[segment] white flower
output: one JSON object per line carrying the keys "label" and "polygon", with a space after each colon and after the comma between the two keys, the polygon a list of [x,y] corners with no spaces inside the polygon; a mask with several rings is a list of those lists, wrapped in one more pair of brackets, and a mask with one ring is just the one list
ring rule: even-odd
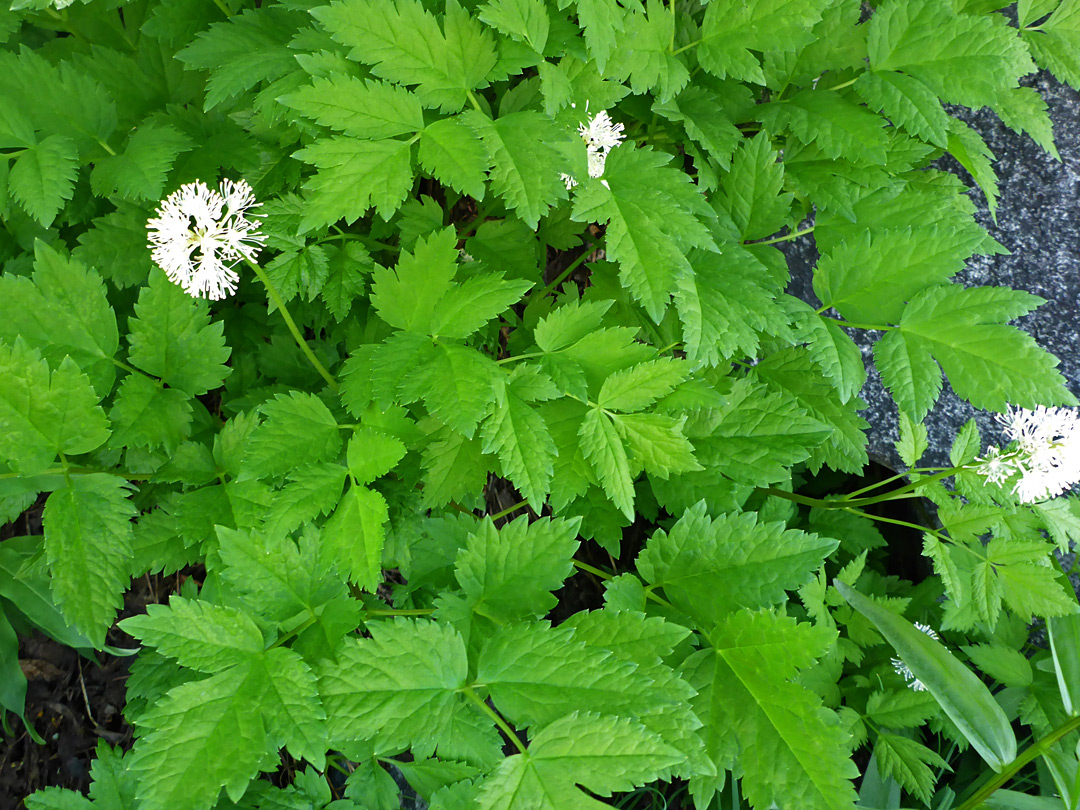
{"label": "white flower", "polygon": [[[620,145],[625,137],[623,124],[613,122],[606,110],[601,110],[584,124],[579,125],[579,134],[586,144],[588,173],[591,178],[599,178],[603,176],[607,155],[612,149]],[[564,173],[560,175],[568,191],[577,185],[576,178]],[[606,181],[602,181],[606,187]]]}
{"label": "white flower", "polygon": [[[890,662],[895,672],[902,677],[910,688],[915,691],[926,691],[925,685],[914,675],[910,669],[901,659],[894,657]],[[916,621],[914,627],[919,630],[934,640],[939,640],[938,634],[929,626]]]}
{"label": "white flower", "polygon": [[1007,413],[996,418],[1004,425],[1005,436],[1014,444],[1013,449],[1004,453],[995,446],[991,446],[984,457],[977,459],[974,468],[991,483],[1001,484],[1015,475],[1020,476],[1012,489],[1021,502],[1030,503],[1055,497],[1068,489],[1080,479],[1080,419],[1075,410],[1040,405],[1034,411],[1010,406]]}
{"label": "white flower", "polygon": [[601,110],[585,124],[579,126],[579,133],[591,151],[600,151],[606,153],[621,143],[625,136],[623,123],[615,124],[605,110]]}
{"label": "white flower", "polygon": [[153,261],[166,273],[170,280],[194,297],[204,296],[213,300],[221,299],[235,292],[239,276],[231,269],[240,259],[254,260],[266,237],[258,232],[258,222],[247,218],[248,209],[258,207],[250,186],[244,181],[222,180],[218,191],[212,190],[200,181],[184,185],[160,204],[155,217],[147,222]]}

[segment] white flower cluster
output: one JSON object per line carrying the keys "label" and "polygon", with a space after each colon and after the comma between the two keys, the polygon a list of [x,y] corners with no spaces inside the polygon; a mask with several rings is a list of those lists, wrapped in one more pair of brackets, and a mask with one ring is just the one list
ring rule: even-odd
{"label": "white flower cluster", "polygon": [[[614,148],[620,145],[625,137],[623,124],[613,122],[606,110],[601,110],[586,123],[579,125],[579,133],[587,147],[588,172],[590,177],[599,179],[603,175],[607,155]],[[574,177],[562,172],[561,177],[568,191],[578,184]]]}
{"label": "white flower cluster", "polygon": [[165,200],[147,224],[153,261],[177,284],[194,297],[204,296],[217,301],[235,292],[239,276],[230,268],[242,259],[254,260],[266,238],[257,231],[259,223],[248,218],[248,210],[262,204],[256,202],[250,186],[244,181],[223,180],[216,192],[200,181],[184,185]]}
{"label": "white flower cluster", "polygon": [[[925,685],[914,675],[910,669],[901,659],[895,657],[890,660],[894,671],[904,679],[910,689],[917,691],[926,691]],[[920,622],[916,622],[914,626],[919,630],[934,640],[939,640],[938,634],[929,626]]]}
{"label": "white flower cluster", "polygon": [[1010,406],[1008,413],[997,417],[1004,427],[1006,437],[1016,445],[1011,451],[1003,452],[996,446],[990,446],[983,457],[976,460],[975,469],[991,483],[1000,484],[1018,475],[1013,491],[1021,502],[1030,503],[1055,497],[1067,490],[1080,479],[1080,419],[1075,409],[1040,406],[1033,411]]}

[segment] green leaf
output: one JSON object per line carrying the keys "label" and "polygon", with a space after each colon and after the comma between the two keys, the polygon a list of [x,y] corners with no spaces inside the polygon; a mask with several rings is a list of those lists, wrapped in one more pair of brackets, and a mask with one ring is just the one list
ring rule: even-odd
{"label": "green leaf", "polygon": [[381,563],[385,534],[383,526],[388,520],[388,505],[380,493],[363,486],[353,485],[344,495],[333,514],[323,527],[323,544],[327,552],[335,562],[343,576],[358,586],[374,592],[382,579]]}
{"label": "green leaf", "polygon": [[539,320],[534,331],[534,339],[541,350],[549,353],[568,348],[600,328],[604,315],[613,305],[614,301],[585,301],[573,300],[555,309]]}
{"label": "green leaf", "polygon": [[812,28],[821,18],[821,5],[809,0],[754,0],[745,3],[738,0],[723,0],[708,7],[703,21],[697,54],[703,68],[720,78],[730,77],[765,85],[765,79],[757,58],[751,51],[794,51],[813,40]]}
{"label": "green leaf", "polygon": [[558,603],[553,594],[573,572],[572,557],[578,548],[577,532],[581,520],[541,519],[530,524],[524,516],[497,529],[490,519],[483,521],[469,536],[465,547],[458,552],[454,567],[456,579],[463,589],[470,610],[500,625],[529,618],[539,619]]}
{"label": "green leaf", "polygon": [[408,450],[400,439],[370,428],[362,428],[355,431],[348,444],[347,457],[350,475],[359,483],[365,485],[390,472],[405,455]]}
{"label": "green leaf", "polygon": [[505,476],[511,480],[526,499],[538,510],[549,493],[557,449],[543,416],[529,403],[554,399],[560,394],[556,389],[545,390],[535,382],[543,378],[535,370],[525,366],[518,366],[505,384],[497,387],[491,415],[484,423],[481,431],[482,453],[497,453]]}
{"label": "green leaf", "polygon": [[219,387],[231,371],[225,364],[232,351],[224,342],[222,321],[211,322],[207,301],[188,296],[180,287],[171,283],[162,271],[151,271],[148,286],[142,289],[135,307],[135,317],[129,321],[130,360],[133,365],[192,396],[198,396]]}
{"label": "green leaf", "polygon": [[714,467],[735,480],[757,486],[765,486],[788,479],[790,466],[808,458],[812,448],[829,438],[833,429],[817,419],[810,417],[792,396],[773,391],[744,379],[735,383],[725,405],[717,415],[717,423],[709,438],[697,441],[698,460],[707,467]]}
{"label": "green leaf", "polygon": [[273,502],[265,517],[262,530],[270,534],[291,534],[303,523],[314,520],[317,516],[330,513],[341,500],[342,488],[348,469],[339,464],[318,463],[297,467],[288,474],[289,483],[274,494]]}
{"label": "green leaf", "polygon": [[[206,808],[214,803],[222,786],[238,798],[261,764],[268,764],[265,732],[260,711],[254,710],[260,705],[265,681],[263,669],[255,664],[230,668],[209,678],[176,687],[141,719],[150,730],[141,738],[134,751],[133,769],[141,778],[140,806],[151,808]],[[218,746],[226,746],[230,756],[207,759],[204,752]]]}
{"label": "green leaf", "polygon": [[[835,714],[822,706],[821,699],[796,681],[796,676],[824,655],[836,637],[833,632],[766,611],[754,612],[744,610],[732,614],[710,633],[712,648],[694,654],[683,664],[689,680],[699,693],[693,704],[697,715],[709,719],[703,733],[708,753],[719,769],[736,767],[742,772],[741,789],[753,807],[763,807],[775,803],[779,806],[837,810],[851,806],[857,797],[850,781],[859,774],[851,760],[848,739]],[[696,802],[708,802],[715,788],[707,783],[694,793]]]}
{"label": "green leaf", "polygon": [[904,464],[911,468],[916,467],[918,461],[929,447],[928,432],[925,424],[921,422],[913,422],[905,411],[899,411],[900,436],[894,445]]}
{"label": "green leaf", "polygon": [[[495,396],[496,387],[504,380],[504,373],[492,359],[474,349],[456,345],[426,343],[426,338],[419,338],[423,353],[412,352],[408,362],[416,363],[411,374],[399,381],[397,386],[404,405],[422,398],[430,413],[470,439]],[[408,347],[412,341],[400,341],[397,346]],[[402,366],[390,365],[394,372]]]}
{"label": "green leaf", "polygon": [[547,116],[539,112],[527,110],[503,115],[493,120],[478,112],[471,111],[462,115],[462,120],[476,132],[487,151],[491,167],[491,188],[530,228],[535,229],[540,219],[557,201],[566,199],[566,190],[559,172],[567,168],[566,161],[554,145],[566,140],[569,136]]}
{"label": "green leaf", "polygon": [[156,201],[162,199],[166,178],[179,154],[192,149],[193,143],[189,137],[170,125],[149,123],[139,126],[131,136],[123,153],[106,157],[96,162],[91,177],[91,186],[95,194],[106,198],[115,194],[126,199]]}
{"label": "green leaf", "polygon": [[683,327],[684,347],[689,361],[696,366],[703,364],[713,366],[737,353],[753,356],[758,352],[760,333],[786,337],[787,315],[776,300],[782,289],[766,266],[751,252],[735,245],[725,245],[722,254],[695,250],[690,256],[693,273],[680,273],[675,282],[674,299]]}
{"label": "green leaf", "polygon": [[948,151],[971,175],[983,191],[986,198],[991,217],[996,221],[997,204],[999,193],[996,175],[992,165],[994,156],[980,135],[973,129],[958,119],[950,119],[950,127],[948,139]]}
{"label": "green leaf", "polygon": [[640,714],[657,704],[668,704],[685,699],[685,693],[680,690],[681,697],[659,694],[653,687],[654,680],[633,662],[616,658],[606,649],[589,647],[573,639],[574,630],[550,627],[546,621],[502,627],[482,646],[477,665],[477,681],[487,685],[496,708],[516,726],[546,725],[587,704],[603,713],[623,716]]}
{"label": "green leaf", "polygon": [[669,531],[656,530],[635,561],[639,572],[652,586],[661,587],[669,600],[677,607],[691,615],[699,626],[710,626],[735,610],[771,606],[786,601],[786,591],[797,589],[806,583],[838,544],[837,540],[795,530],[785,530],[783,523],[759,523],[754,513],[730,514],[711,519],[707,514],[705,501],[700,501],[681,516]]}
{"label": "green leaf", "polygon": [[415,92],[424,106],[437,107],[443,112],[456,112],[465,104],[467,91],[486,86],[486,78],[496,63],[497,57],[492,36],[453,0],[447,5],[442,32],[436,18],[417,0],[339,0],[330,5],[313,9],[313,14],[338,42],[350,48],[349,58],[373,65],[372,72],[375,76],[404,85],[417,85]]}
{"label": "green leaf", "polygon": [[66,202],[72,198],[78,167],[78,156],[76,143],[65,135],[52,134],[21,152],[12,164],[8,178],[8,187],[12,196],[21,203],[27,213],[45,227],[50,226]]}
{"label": "green leaf", "polygon": [[252,88],[261,81],[273,81],[296,69],[295,52],[287,46],[299,27],[305,23],[306,14],[276,5],[255,9],[247,9],[226,21],[213,24],[210,29],[197,34],[193,42],[175,55],[190,69],[210,70],[210,77],[206,84],[204,110],[210,110],[223,102]]}
{"label": "green leaf", "polygon": [[798,341],[807,343],[809,356],[836,388],[841,402],[845,404],[858,395],[866,381],[867,375],[861,352],[852,339],[838,323],[809,310],[808,306],[796,313],[795,335]]}
{"label": "green leaf", "polygon": [[928,287],[945,283],[964,267],[968,258],[977,251],[981,237],[975,234],[963,235],[938,227],[910,228],[866,231],[856,239],[842,243],[823,254],[814,270],[813,284],[815,293],[825,306],[835,308],[843,317],[852,321],[873,324],[894,324],[900,320],[907,304],[915,295]]}
{"label": "green leaf", "polygon": [[478,9],[478,17],[485,23],[513,39],[527,43],[536,52],[542,54],[548,38],[550,23],[545,3],[541,0],[490,0]]}
{"label": "green leaf", "polygon": [[302,232],[324,227],[343,218],[350,225],[374,206],[381,217],[388,220],[405,200],[413,184],[412,148],[409,142],[397,140],[364,140],[342,136],[321,139],[293,154],[295,158],[316,166],[318,172],[304,184],[309,193],[307,208],[300,226]]}
{"label": "green leaf", "polygon": [[132,555],[132,518],[137,512],[128,498],[128,484],[123,478],[105,474],[74,476],[70,481],[49,496],[43,514],[46,557],[53,577],[52,584],[54,596],[69,623],[84,634],[100,649],[104,643],[106,631],[123,603],[122,597],[129,583],[129,573]]}
{"label": "green leaf", "polygon": [[893,647],[914,675],[935,698],[955,725],[989,765],[998,771],[1016,757],[1016,740],[1007,718],[984,684],[940,643],[917,629],[907,620],[872,601],[838,579],[832,583],[852,607],[868,619]]}
{"label": "green leaf", "polygon": [[[899,331],[885,337],[894,344],[890,349],[899,354],[899,341],[919,369],[917,381],[927,378],[932,356],[942,366],[956,394],[981,409],[1003,412],[1009,403],[1025,407],[1047,402],[1072,405],[1076,402],[1056,368],[1058,360],[1043,350],[1026,333],[1002,323],[1036,308],[1043,300],[1024,292],[992,287],[966,288],[954,286],[930,287],[914,297],[901,318]],[[885,383],[891,390],[908,378],[895,373],[893,362],[880,367]],[[925,413],[924,407],[914,407],[912,417],[920,420]],[[916,400],[916,406],[927,404]],[[897,397],[899,403],[907,397]]]}
{"label": "green leaf", "polygon": [[260,407],[266,419],[251,435],[246,445],[240,479],[284,476],[300,465],[335,460],[342,447],[341,433],[334,417],[318,397],[297,391],[286,394],[279,394]]}
{"label": "green leaf", "polygon": [[402,251],[396,269],[379,268],[374,272],[370,299],[373,306],[383,320],[395,327],[428,335],[439,304],[452,287],[457,267],[456,230],[449,226],[419,238],[412,252]]}
{"label": "green leaf", "polygon": [[887,135],[883,129],[884,119],[847,100],[837,92],[828,90],[801,90],[786,100],[759,106],[755,112],[764,125],[776,133],[786,129],[804,144],[816,144],[825,156],[834,160],[841,158],[862,163],[884,164],[886,160]]}
{"label": "green leaf", "polygon": [[[444,429],[447,436],[427,445],[422,454],[423,480],[423,503],[425,508],[443,506],[452,501],[466,502],[481,492],[487,481],[488,464],[483,455],[480,439],[469,439],[457,432]],[[523,486],[517,473],[512,473],[507,461],[501,460],[508,476],[517,481],[519,488]]]}
{"label": "green leaf", "polygon": [[424,129],[423,112],[418,98],[405,89],[388,83],[336,74],[326,78],[316,78],[312,85],[304,86],[279,101],[322,125],[360,139],[379,139],[414,133]]}
{"label": "green leaf", "polygon": [[923,82],[945,101],[975,108],[993,105],[999,88],[1016,87],[1018,78],[1034,71],[1034,65],[1015,32],[1000,15],[968,15],[955,13],[952,7],[928,0],[892,0],[880,6],[870,20],[867,41],[871,68],[876,71],[887,70],[901,71]]}
{"label": "green leaf", "polygon": [[728,212],[742,241],[771,236],[788,222],[793,196],[790,192],[781,193],[784,185],[784,169],[771,145],[768,135],[762,131],[755,137],[744,142],[735,153],[730,172],[722,179],[717,204]]}
{"label": "green leaf", "polygon": [[26,798],[26,806],[28,810],[93,810],[94,806],[87,797],[73,790],[56,787],[48,787],[37,791]]}
{"label": "green leaf", "polygon": [[935,93],[918,79],[903,73],[888,70],[864,71],[855,83],[854,88],[870,108],[880,113],[911,134],[941,148],[946,147],[950,119]]}
{"label": "green leaf", "polygon": [[487,148],[474,128],[465,123],[461,117],[455,116],[431,122],[423,131],[418,150],[418,159],[424,170],[446,185],[479,201],[485,197],[487,173],[491,166],[491,160]]}
{"label": "green leaf", "polygon": [[467,685],[468,665],[464,640],[453,627],[425,620],[416,621],[397,619],[369,624],[371,639],[350,638],[338,647],[336,659],[324,659],[316,668],[319,680],[319,691],[327,714],[331,747],[349,742],[371,740],[379,751],[398,751],[410,747],[417,758],[428,757],[437,746],[441,749],[451,730],[455,714],[463,710],[459,690]]}
{"label": "green leaf", "polygon": [[522,280],[505,280],[501,272],[477,275],[455,284],[439,301],[431,323],[432,335],[447,338],[466,338],[483,327],[486,323],[504,312],[520,300],[524,293],[534,286],[533,282]]}
{"label": "green leaf", "polygon": [[662,102],[667,101],[686,86],[690,79],[690,74],[685,64],[672,51],[671,43],[674,39],[674,17],[659,0],[648,0],[644,8],[637,6],[622,19],[622,30],[616,36],[617,46],[607,67],[606,74],[628,83],[636,95],[655,89],[657,98]]}
{"label": "green leaf", "polygon": [[924,725],[928,719],[940,712],[937,702],[927,691],[916,691],[906,687],[898,691],[875,691],[868,697],[866,712],[869,718],[883,728],[911,728]]}
{"label": "green leaf", "polygon": [[626,444],[630,461],[636,470],[639,464],[649,475],[664,479],[671,475],[704,470],[694,457],[694,448],[683,432],[685,417],[680,419],[656,413],[640,413],[636,414],[610,414],[615,425],[616,431]]}
{"label": "green leaf", "polygon": [[534,736],[526,753],[507,757],[484,782],[476,804],[484,810],[521,810],[565,808],[572,810],[607,806],[586,797],[578,788],[579,784],[594,794],[607,797],[616,791],[628,791],[639,785],[670,777],[671,770],[682,758],[682,754],[643,726],[629,719],[586,713],[574,712],[546,726]]}
{"label": "green leaf", "polygon": [[937,400],[942,387],[942,377],[941,370],[934,358],[917,344],[913,345],[904,339],[903,333],[898,330],[888,333],[873,346],[875,364],[881,376],[882,381],[889,391],[901,412],[907,413],[911,418],[921,422]]}
{"label": "green leaf", "polygon": [[70,358],[65,358],[58,368],[50,373],[49,366],[39,353],[17,338],[13,346],[0,342],[0,378],[5,382],[0,388],[0,453],[13,470],[25,475],[43,472],[59,454],[74,455],[89,452],[102,445],[109,436],[108,422],[88,379]]}
{"label": "green leaf", "polygon": [[1015,87],[1002,92],[999,97],[994,109],[1003,122],[1011,129],[1018,133],[1025,132],[1040,146],[1055,159],[1060,160],[1060,156],[1054,142],[1053,127],[1046,104],[1039,91],[1032,87]]}
{"label": "green leaf", "polygon": [[191,433],[192,408],[189,396],[178,389],[161,387],[153,380],[141,374],[131,374],[122,381],[109,414],[113,432],[110,442],[111,447],[145,447],[149,449],[163,448],[171,455]]}
{"label": "green leaf", "polygon": [[626,450],[613,423],[613,418],[598,408],[592,408],[587,411],[578,431],[582,453],[596,472],[605,492],[614,504],[629,520],[633,520],[634,489]]}
{"label": "green leaf", "polygon": [[1032,667],[1027,658],[1019,651],[1001,644],[979,644],[962,647],[977,667],[996,681],[1000,682],[1006,686],[1022,688],[1031,686],[1033,677]]}
{"label": "green leaf", "polygon": [[726,112],[719,94],[705,87],[691,85],[666,102],[656,101],[651,110],[670,120],[682,123],[688,136],[701,144],[723,170],[729,169],[733,153],[744,138]]}
{"label": "green leaf", "polygon": [[12,274],[0,275],[0,339],[13,344],[19,336],[31,347],[39,350],[53,368],[59,367],[65,356],[69,356],[89,378],[101,398],[112,390],[116,369],[113,360],[119,345],[116,317],[106,296],[106,289],[99,275],[78,261],[67,257],[40,241],[34,241],[34,271],[32,279]]}
{"label": "green leaf", "polygon": [[1065,712],[1070,716],[1076,716],[1080,711],[1080,614],[1075,614],[1048,618],[1047,627],[1055,673]]}
{"label": "green leaf", "polygon": [[10,711],[20,716],[25,721],[25,700],[27,688],[27,679],[19,663],[19,644],[18,637],[4,612],[4,604],[0,602],[0,678],[0,711]]}
{"label": "green leaf", "polygon": [[146,645],[156,648],[162,655],[177,659],[179,665],[210,674],[219,672],[261,654],[265,646],[262,634],[253,620],[242,611],[235,608],[221,606],[200,600],[187,599],[173,594],[168,605],[148,604],[146,614],[130,617],[121,623],[122,629]]}
{"label": "green leaf", "polygon": [[668,166],[671,156],[645,147],[634,149],[624,146],[612,150],[607,159],[603,182],[588,180],[576,189],[572,218],[576,221],[607,222],[606,247],[609,259],[619,263],[619,278],[657,323],[661,320],[679,272],[693,273],[685,254],[694,246],[715,251],[716,247],[704,222],[716,217],[686,173]]}
{"label": "green leaf", "polygon": [[675,359],[663,358],[649,361],[616,372],[606,379],[600,390],[598,397],[598,404],[601,408],[626,412],[633,412],[642,410],[666,395],[686,379],[687,371],[684,363]]}
{"label": "green leaf", "polygon": [[938,754],[912,739],[895,734],[883,733],[878,735],[874,747],[874,754],[877,758],[878,768],[882,776],[891,776],[905,789],[913,794],[926,804],[931,804],[933,790],[937,780],[931,768],[951,770],[946,762]]}

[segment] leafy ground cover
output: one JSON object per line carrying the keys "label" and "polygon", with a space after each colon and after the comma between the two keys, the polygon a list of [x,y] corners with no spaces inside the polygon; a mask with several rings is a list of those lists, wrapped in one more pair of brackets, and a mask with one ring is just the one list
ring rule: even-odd
{"label": "leafy ground cover", "polygon": [[[993,155],[945,105],[990,108],[1012,129],[1054,152],[1045,104],[1020,78],[1041,67],[1080,85],[1075,0],[1026,0],[1003,12],[993,0],[713,0],[486,0],[22,2],[0,14],[0,515],[27,528],[0,541],[0,701],[6,735],[32,734],[20,653],[38,632],[71,649],[130,657],[122,713],[132,736],[96,746],[86,794],[54,785],[25,798],[29,810],[184,810],[290,808],[393,810],[399,799],[391,768],[435,809],[591,808],[665,793],[687,806],[972,810],[986,799],[1026,808],[1019,786],[1075,808],[1080,691],[1080,607],[1057,559],[1080,535],[1080,414],[1055,359],[1011,323],[1043,302],[1021,289],[961,286],[952,279],[971,256],[1005,251],[974,219],[968,187],[934,161],[951,154],[996,208]],[[860,393],[868,371],[851,331],[875,334],[872,361],[897,405],[904,473],[852,483],[868,464]],[[972,421],[952,441],[949,467],[919,467],[927,442],[923,421],[947,381],[960,398],[999,415],[1000,434],[983,437]],[[782,242],[813,241],[815,306],[790,296]],[[893,569],[883,527],[902,527],[926,577]],[[926,498],[936,509],[923,515],[882,510]],[[1050,648],[1030,644],[1028,624],[1045,619]]]}

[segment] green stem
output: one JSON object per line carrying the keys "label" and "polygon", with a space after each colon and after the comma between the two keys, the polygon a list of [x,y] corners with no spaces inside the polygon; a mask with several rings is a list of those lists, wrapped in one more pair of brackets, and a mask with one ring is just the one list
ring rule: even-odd
{"label": "green stem", "polygon": [[465,687],[461,690],[464,695],[496,724],[516,747],[521,754],[527,754],[526,749],[514,731],[498,713],[485,702],[477,696],[471,687]]}
{"label": "green stem", "polygon": [[837,323],[842,326],[859,329],[885,331],[893,330],[897,327],[887,325],[875,324],[867,324],[851,322],[842,319],[834,318],[827,316],[822,316],[825,320],[830,320]]}
{"label": "green stem", "polygon": [[691,49],[697,46],[703,42],[703,39],[699,39],[686,45],[679,48],[671,51],[671,55],[677,55],[681,53]]}
{"label": "green stem", "polygon": [[844,511],[875,521],[897,525],[918,530],[918,531],[930,534],[943,541],[949,542],[951,545],[955,545],[949,537],[943,533],[937,530],[917,524],[901,520],[873,514],[857,508],[847,507]]}
{"label": "green stem", "polygon": [[369,609],[364,612],[369,616],[386,616],[390,617],[399,616],[426,616],[434,613],[435,609]]}
{"label": "green stem", "polygon": [[148,480],[151,476],[143,474],[135,474],[122,470],[108,470],[84,467],[62,466],[44,470],[29,476],[14,472],[6,473],[0,473],[0,480],[9,480],[51,475],[83,475],[102,474],[113,475],[134,481]]}
{"label": "green stem", "polygon": [[604,571],[591,565],[572,558],[571,562],[572,562],[574,566],[581,570],[589,572],[602,579],[607,580],[611,579],[614,575]]}
{"label": "green stem", "polygon": [[515,511],[528,506],[528,501],[524,500],[507,508],[497,513],[488,515],[493,522],[507,516]]}
{"label": "green stem", "polygon": [[229,18],[233,15],[232,11],[228,8],[222,0],[214,0],[215,5],[224,13],[227,18]]}
{"label": "green stem", "polygon": [[938,467],[926,467],[922,468],[914,468],[906,472],[898,473],[883,480],[846,494],[849,497],[857,496],[890,483],[913,473],[937,472],[952,468]]}
{"label": "green stem", "polygon": [[981,804],[998,789],[1005,785],[1024,766],[1039,756],[1046,754],[1053,745],[1068,734],[1080,727],[1080,717],[1073,717],[1031,745],[959,806],[954,810],[973,810]]}
{"label": "green stem", "polygon": [[288,641],[296,637],[301,633],[316,623],[318,619],[317,615],[311,614],[302,624],[282,636],[271,645],[270,649],[281,647]]}
{"label": "green stem", "polygon": [[164,385],[160,379],[140,369],[115,358],[109,358],[113,364],[120,368],[124,369],[131,373],[144,376],[151,380],[160,388]]}
{"label": "green stem", "polygon": [[828,88],[828,90],[837,90],[845,88],[852,85],[856,82],[859,77],[855,78],[836,85],[832,87]]}
{"label": "green stem", "polygon": [[467,96],[475,109],[482,114],[486,115],[473,91],[471,90],[466,90]]}
{"label": "green stem", "polygon": [[101,138],[97,138],[97,143],[111,156],[115,156],[116,152]]}
{"label": "green stem", "polygon": [[761,241],[743,243],[747,245],[769,245],[781,242],[794,240],[799,237],[810,233],[815,230],[815,226],[810,226],[804,229],[795,231],[785,235]]}
{"label": "green stem", "polygon": [[548,294],[558,286],[575,270],[600,248],[604,243],[604,238],[600,237],[594,242],[566,268],[550,283],[541,290],[538,297],[542,298]]}
{"label": "green stem", "polygon": [[545,352],[532,352],[519,355],[510,356],[497,361],[497,364],[503,364],[516,361],[533,358],[534,357],[540,357],[549,353]]}
{"label": "green stem", "polygon": [[963,469],[963,467],[951,467],[933,475],[925,477],[879,496],[865,498],[849,499],[845,496],[834,500],[824,500],[796,494],[772,487],[757,488],[761,492],[805,505],[828,509],[845,509],[849,507],[861,507],[893,500],[899,496],[906,495],[930,483],[941,480]]}
{"label": "green stem", "polygon": [[275,306],[285,321],[297,344],[312,365],[334,391],[338,390],[338,383],[317,358],[304,339],[275,287],[267,275],[258,264],[250,260],[245,260],[262,282]]}

